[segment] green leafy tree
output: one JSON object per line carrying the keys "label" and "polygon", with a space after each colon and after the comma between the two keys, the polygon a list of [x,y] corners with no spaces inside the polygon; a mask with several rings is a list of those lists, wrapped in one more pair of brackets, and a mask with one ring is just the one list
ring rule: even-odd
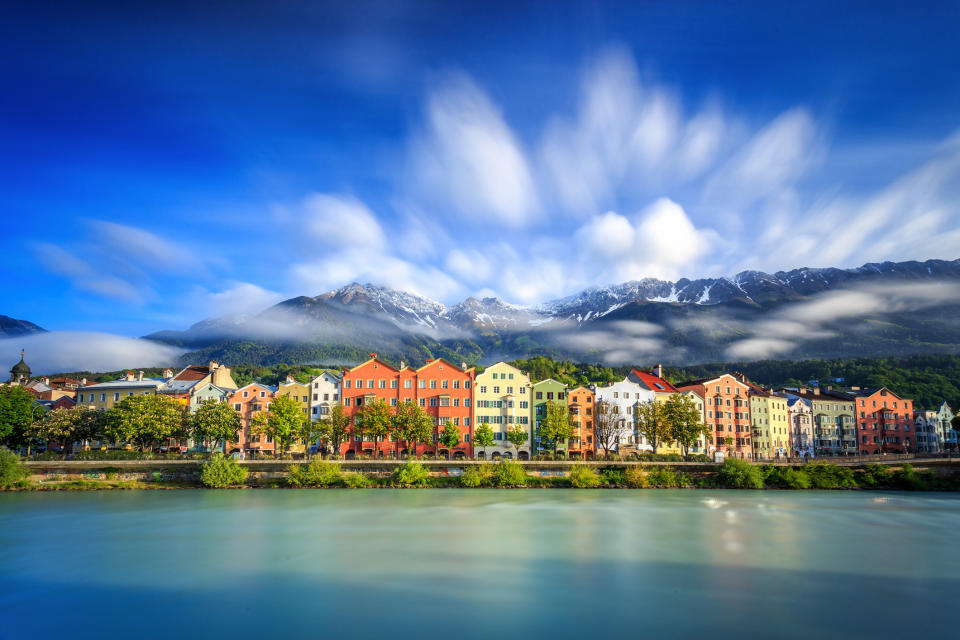
{"label": "green leafy tree", "polygon": [[403,440],[411,454],[415,456],[417,444],[428,441],[433,431],[433,422],[429,415],[417,403],[404,403],[397,406],[394,414],[395,436],[398,442]]}
{"label": "green leafy tree", "polygon": [[346,415],[341,405],[337,404],[331,410],[329,417],[324,420],[329,428],[329,440],[335,457],[340,455],[341,446],[345,439],[349,437],[350,421],[350,417]]}
{"label": "green leafy tree", "polygon": [[100,409],[92,409],[88,407],[76,407],[70,411],[73,411],[75,423],[74,432],[74,439],[82,445],[86,445],[93,441],[100,442],[105,438],[105,430],[107,421],[106,412]]}
{"label": "green leafy tree", "polygon": [[303,412],[299,402],[286,395],[282,395],[274,398],[267,410],[254,416],[252,421],[255,432],[272,439],[279,446],[281,457],[285,454],[288,447],[296,437],[302,427],[303,420],[310,420]]}
{"label": "green leafy tree", "polygon": [[184,425],[184,406],[162,395],[151,394],[149,395],[129,396],[107,411],[106,434],[116,442],[133,442],[142,451],[154,444],[179,435]]}
{"label": "green leafy tree", "polygon": [[664,404],[653,399],[639,404],[634,410],[634,416],[638,433],[644,437],[650,445],[654,454],[658,453],[658,448],[666,441],[670,439],[671,433],[670,426],[667,419],[667,413]]}
{"label": "green leafy tree", "polygon": [[44,442],[57,442],[62,448],[62,458],[66,459],[69,445],[73,442],[77,421],[77,413],[74,409],[58,408],[45,413],[32,423],[28,429],[29,438]]}
{"label": "green leafy tree", "polygon": [[473,443],[476,448],[478,446],[484,448],[484,456],[486,459],[486,450],[488,446],[493,446],[495,441],[494,437],[494,433],[491,427],[484,421],[474,432],[473,439]]}
{"label": "green leafy tree", "polygon": [[553,452],[556,457],[559,444],[568,442],[566,441],[574,435],[575,424],[566,404],[552,401],[548,401],[546,405],[546,415],[540,424],[540,434],[543,439],[553,444]]}
{"label": "green leafy tree", "polygon": [[687,455],[691,446],[695,445],[701,436],[706,437],[709,431],[701,413],[697,408],[695,401],[687,394],[674,394],[669,397],[664,406],[666,413],[670,440],[677,442],[681,445],[683,454]]}
{"label": "green leafy tree", "polygon": [[200,443],[213,449],[218,443],[222,443],[223,452],[226,453],[226,445],[228,441],[235,441],[242,426],[240,414],[226,402],[219,402],[213,398],[202,403],[190,419],[190,433],[195,442]]}
{"label": "green leafy tree", "polygon": [[295,435],[305,443],[305,457],[309,460],[311,456],[311,445],[327,438],[329,431],[329,427],[321,422],[315,421],[309,418],[309,416],[304,416],[299,429]]}
{"label": "green leafy tree", "polygon": [[439,443],[448,449],[452,454],[452,449],[460,444],[461,436],[459,429],[451,423],[448,423],[441,431],[439,435]]}
{"label": "green leafy tree", "polygon": [[517,450],[519,458],[519,449],[526,444],[529,438],[529,435],[523,427],[519,425],[514,426],[509,428],[506,434],[506,438]]}
{"label": "green leafy tree", "polygon": [[28,432],[30,427],[40,415],[42,409],[34,404],[34,396],[24,387],[17,385],[0,386],[0,441],[11,447],[27,446],[29,456],[29,446],[33,443]]}
{"label": "green leafy tree", "polygon": [[381,399],[369,404],[365,404],[356,411],[355,422],[362,426],[363,431],[371,436],[374,446],[373,450],[375,458],[378,452],[378,443],[388,437],[393,427],[393,423],[390,406]]}

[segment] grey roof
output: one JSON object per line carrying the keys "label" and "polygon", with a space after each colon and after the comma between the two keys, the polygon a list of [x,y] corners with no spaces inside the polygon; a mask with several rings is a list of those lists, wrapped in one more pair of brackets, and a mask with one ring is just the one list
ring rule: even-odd
{"label": "grey roof", "polygon": [[124,379],[100,383],[89,384],[84,386],[79,387],[79,390],[99,390],[113,388],[157,388],[164,384],[167,380],[159,378],[145,378],[141,380],[128,380]]}

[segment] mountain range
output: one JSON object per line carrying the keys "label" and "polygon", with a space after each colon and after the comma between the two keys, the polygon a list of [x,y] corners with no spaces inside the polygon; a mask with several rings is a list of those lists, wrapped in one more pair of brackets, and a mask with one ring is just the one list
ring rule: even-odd
{"label": "mountain range", "polygon": [[257,314],[208,318],[184,330],[159,331],[144,338],[185,348],[184,361],[214,360],[255,364],[298,363],[344,363],[364,360],[368,352],[416,364],[437,356],[480,363],[538,355],[614,364],[633,361],[685,364],[729,359],[730,346],[755,337],[758,327],[778,327],[805,303],[818,315],[807,321],[818,329],[798,336],[796,344],[781,355],[797,358],[896,355],[927,352],[957,352],[960,346],[960,295],[913,304],[890,296],[889,304],[865,305],[861,314],[846,308],[852,302],[837,296],[867,291],[884,302],[888,291],[923,290],[930,285],[960,287],[960,261],[930,260],[926,261],[871,263],[854,269],[804,268],[773,273],[746,270],[733,277],[670,281],[649,278],[589,290],[534,306],[513,305],[496,298],[470,298],[451,306],[415,294],[375,285],[355,283],[314,297],[303,296],[286,300]]}
{"label": "mountain range", "polygon": [[16,319],[4,315],[0,315],[0,338],[6,338],[45,332],[46,330],[39,326],[29,321]]}

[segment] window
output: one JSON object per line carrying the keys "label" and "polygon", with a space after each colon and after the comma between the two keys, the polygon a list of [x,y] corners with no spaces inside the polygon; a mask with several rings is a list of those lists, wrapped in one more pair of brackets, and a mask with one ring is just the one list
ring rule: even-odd
{"label": "window", "polygon": [[460,382],[459,380],[455,380],[453,384],[453,388],[455,389],[459,389],[460,387]]}
{"label": "window", "polygon": [[[116,402],[120,400],[120,394],[118,393],[114,393],[114,401]],[[101,394],[101,402],[105,401],[105,394]]]}
{"label": "window", "polygon": [[493,389],[493,393],[495,394],[499,394],[500,392],[500,387],[498,386],[494,386]]}
{"label": "window", "polygon": [[466,426],[470,426],[470,419],[469,417],[465,417],[464,419],[463,417],[463,425]]}
{"label": "window", "polygon": [[404,388],[407,389],[411,389],[412,387],[412,380],[407,378],[404,382]]}
{"label": "window", "polygon": [[480,388],[480,393],[487,393],[487,388],[485,385],[481,385]]}
{"label": "window", "polygon": [[380,379],[379,382],[379,388],[381,389],[385,389],[386,387],[386,380],[384,379]]}
{"label": "window", "polygon": [[374,387],[375,389],[374,380],[375,379],[368,379],[367,382],[367,388],[373,389]]}
{"label": "window", "polygon": [[344,382],[344,388],[351,388],[351,382],[353,382],[349,379],[345,379]]}
{"label": "window", "polygon": [[263,391],[260,392],[260,397],[265,397],[265,392]]}
{"label": "window", "polygon": [[419,401],[419,403],[421,407],[425,407],[426,405],[426,399],[424,398],[420,398]]}
{"label": "window", "polygon": [[427,388],[426,387],[426,381],[424,380],[418,380],[418,388],[423,389]]}
{"label": "window", "polygon": [[390,405],[394,407],[397,406],[397,399],[395,398],[391,398],[390,401]]}
{"label": "window", "polygon": [[538,392],[540,391],[536,392],[536,399],[542,399],[542,392]]}
{"label": "window", "polygon": [[435,379],[431,379],[433,380],[430,380],[430,388],[432,389],[436,389],[437,387],[437,382]]}
{"label": "window", "polygon": [[248,392],[246,391],[243,392],[243,397],[246,398],[248,397]]}
{"label": "window", "polygon": [[554,393],[552,392],[547,392],[547,398],[548,400],[552,400],[554,395]]}
{"label": "window", "polygon": [[392,379],[391,382],[391,389],[397,389],[398,387],[398,380],[394,379]]}
{"label": "window", "polygon": [[449,381],[447,380],[442,380],[441,383],[441,388],[444,389],[448,389],[449,387]]}
{"label": "window", "polygon": [[508,394],[512,395],[514,392],[514,387],[510,386],[508,386],[507,389],[507,394]]}
{"label": "window", "polygon": [[469,389],[471,385],[471,383],[468,379],[467,381],[464,381],[464,389]]}

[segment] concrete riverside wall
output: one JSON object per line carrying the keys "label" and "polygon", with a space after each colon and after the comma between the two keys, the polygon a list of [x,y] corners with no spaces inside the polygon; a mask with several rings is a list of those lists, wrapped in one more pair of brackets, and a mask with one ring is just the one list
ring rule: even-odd
{"label": "concrete riverside wall", "polygon": [[[51,482],[82,479],[95,480],[115,479],[125,481],[198,483],[202,460],[120,460],[115,461],[32,461],[26,463],[34,482]],[[555,461],[520,462],[530,475],[544,477],[566,476],[573,465],[578,464],[594,468],[667,467],[695,478],[709,476],[715,473],[720,465],[715,463],[674,462],[592,461],[585,462]],[[238,462],[249,470],[248,482],[252,484],[286,476],[289,465],[306,465],[305,461],[256,460]],[[360,472],[373,476],[387,476],[406,461],[388,460],[353,460],[349,461],[336,461],[344,472]],[[918,471],[932,469],[939,473],[960,472],[960,458],[916,458],[908,460],[894,459],[880,461],[897,467],[909,461]],[[435,476],[458,476],[468,467],[486,464],[482,461],[442,461],[429,460],[420,462]],[[862,464],[833,460],[824,461],[856,467]]]}

